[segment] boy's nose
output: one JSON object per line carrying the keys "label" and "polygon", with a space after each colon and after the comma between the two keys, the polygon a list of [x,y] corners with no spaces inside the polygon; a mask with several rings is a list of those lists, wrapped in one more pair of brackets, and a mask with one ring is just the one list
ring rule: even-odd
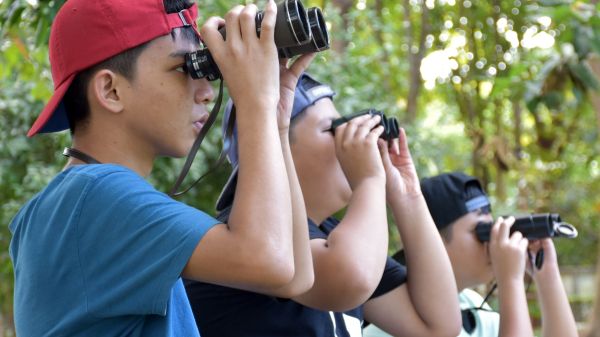
{"label": "boy's nose", "polygon": [[202,79],[194,80],[195,89],[194,96],[195,103],[200,104],[205,104],[209,103],[214,100],[214,91],[210,83],[207,79],[203,78]]}

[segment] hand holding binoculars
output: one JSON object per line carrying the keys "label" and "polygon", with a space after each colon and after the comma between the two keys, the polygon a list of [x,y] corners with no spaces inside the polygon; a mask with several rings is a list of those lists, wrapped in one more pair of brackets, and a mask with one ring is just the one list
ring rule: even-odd
{"label": "hand holding binoculars", "polygon": [[379,115],[381,119],[379,125],[383,126],[384,130],[380,138],[384,139],[388,141],[399,137],[399,127],[398,120],[393,117],[387,118],[384,113],[375,109],[366,109],[368,110],[363,110],[356,113],[341,117],[332,121],[331,128],[327,130],[335,133],[335,129],[339,126],[343,124],[348,122],[353,119],[367,114],[372,116]]}
{"label": "hand holding binoculars", "polygon": [[[573,238],[577,237],[578,233],[575,227],[570,224],[563,222],[558,214],[554,213],[542,213],[540,214],[533,214],[515,217],[515,222],[510,229],[511,234],[516,231],[522,232],[523,236],[530,240],[559,237]],[[479,222],[475,229],[477,237],[482,242],[490,241],[490,234],[493,222]]]}
{"label": "hand holding binoculars", "polygon": [[[280,58],[290,58],[297,55],[329,49],[329,37],[322,11],[318,7],[313,7],[306,10],[300,0],[285,0],[277,4],[277,12],[274,37]],[[210,82],[221,78],[221,73],[207,47],[185,55],[185,68],[193,79],[207,78]],[[255,18],[257,36],[260,36],[261,25],[265,12],[259,11]],[[225,39],[226,31],[224,26],[218,30]]]}

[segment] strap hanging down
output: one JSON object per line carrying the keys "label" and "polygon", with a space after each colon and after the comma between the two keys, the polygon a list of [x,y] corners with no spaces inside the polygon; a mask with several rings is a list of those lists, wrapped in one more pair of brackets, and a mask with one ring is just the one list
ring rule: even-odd
{"label": "strap hanging down", "polygon": [[[189,153],[185,163],[176,182],[171,190],[169,194],[172,197],[180,196],[188,191],[207,175],[212,172],[225,161],[226,155],[229,151],[231,137],[227,134],[224,140],[223,148],[217,161],[208,171],[196,180],[188,187],[182,191],[178,192],[177,191],[181,185],[187,174],[199,149],[202,142],[215,121],[220,110],[223,97],[223,80],[221,80],[219,87],[219,92],[216,103],[211,112],[207,121],[201,130],[192,147]],[[233,132],[228,129],[227,133]]]}

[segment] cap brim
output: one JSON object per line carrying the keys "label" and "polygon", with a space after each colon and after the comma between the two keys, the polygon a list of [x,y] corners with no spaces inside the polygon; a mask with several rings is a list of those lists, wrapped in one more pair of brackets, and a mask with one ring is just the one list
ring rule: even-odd
{"label": "cap brim", "polygon": [[236,165],[233,170],[226,183],[217,201],[216,206],[216,211],[221,212],[233,204],[233,201],[235,196],[235,192],[237,184],[238,172],[238,166]]}
{"label": "cap brim", "polygon": [[40,114],[26,135],[31,137],[39,133],[62,131],[69,128],[65,110],[61,103],[64,96],[75,78],[76,74],[72,74],[56,88],[53,95]]}

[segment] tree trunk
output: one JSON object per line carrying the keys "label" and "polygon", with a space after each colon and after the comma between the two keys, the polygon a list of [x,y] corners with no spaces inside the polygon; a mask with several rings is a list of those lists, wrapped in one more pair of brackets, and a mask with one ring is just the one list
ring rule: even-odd
{"label": "tree trunk", "polygon": [[[590,57],[587,61],[593,72],[596,77],[600,79],[600,56],[595,54]],[[600,95],[597,93],[592,93],[590,96],[592,104],[596,112],[597,121],[598,129],[600,129]]]}
{"label": "tree trunk", "polygon": [[[347,13],[352,6],[353,2],[352,0],[332,0],[333,5],[340,9],[340,16],[342,19],[342,27],[340,27],[340,31],[346,32],[350,24]],[[334,39],[331,47],[334,51],[340,55],[344,54],[347,48],[349,41],[342,39]]]}
{"label": "tree trunk", "polygon": [[[427,6],[423,2],[421,6],[421,30],[419,35],[418,46],[415,46],[414,30],[414,26],[411,19],[411,5],[409,0],[405,0],[403,3],[404,10],[407,41],[409,48],[409,89],[407,98],[406,117],[406,122],[412,124],[416,120],[418,111],[418,99],[422,85],[420,73],[420,67],[425,54],[425,42],[430,30],[429,23],[429,11]],[[416,53],[413,49],[413,46],[417,48]]]}
{"label": "tree trunk", "polygon": [[[389,61],[390,57],[389,53],[385,47],[384,49],[385,41],[383,36],[383,32],[379,29],[374,29],[374,34],[376,38],[378,43],[382,50],[382,56],[381,63],[384,67],[384,69],[391,70],[391,66]],[[383,0],[375,0],[375,8],[377,17],[384,27],[385,24],[383,13],[384,4],[383,6]],[[381,79],[384,92],[392,92],[392,87],[389,76],[383,76]]]}

